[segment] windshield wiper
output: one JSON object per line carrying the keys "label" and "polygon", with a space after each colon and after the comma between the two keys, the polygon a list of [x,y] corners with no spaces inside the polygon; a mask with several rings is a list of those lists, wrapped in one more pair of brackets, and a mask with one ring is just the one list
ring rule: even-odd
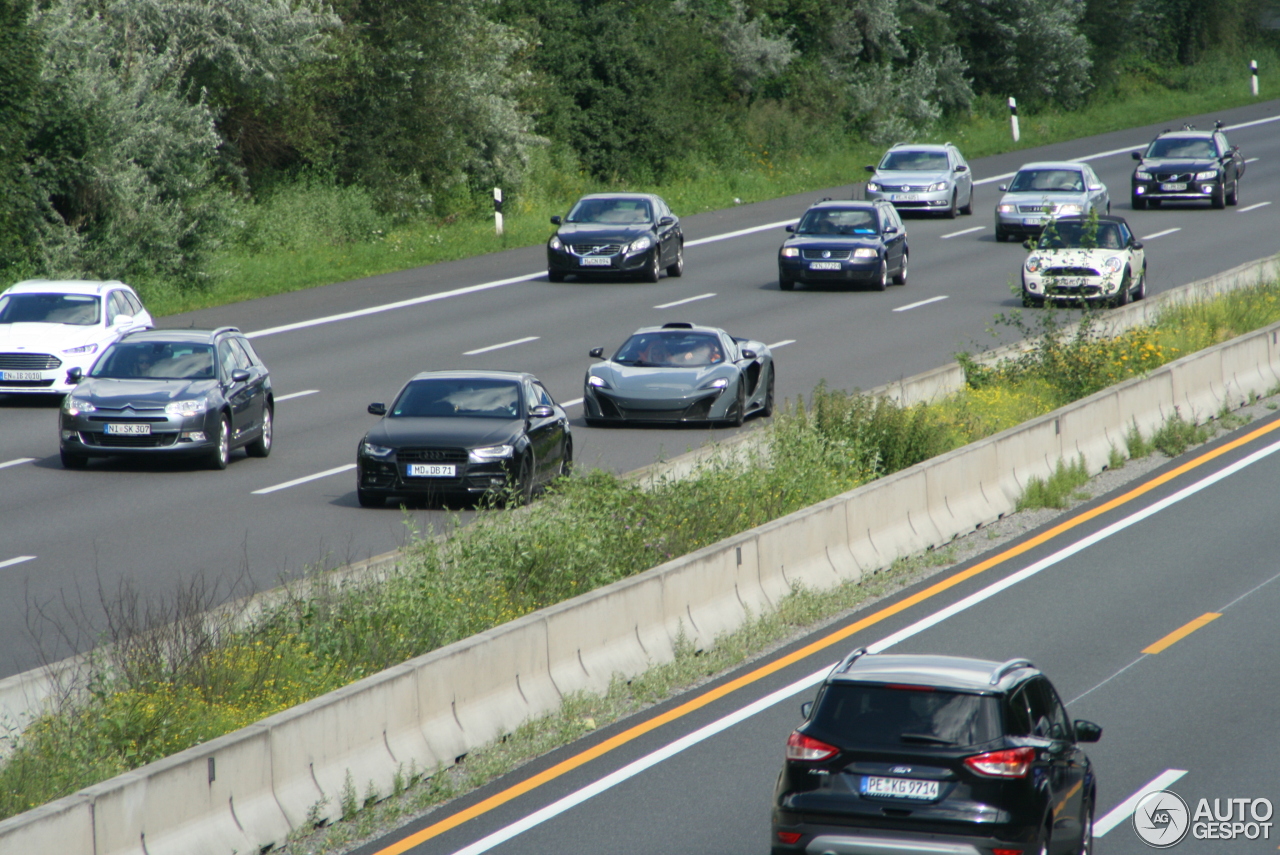
{"label": "windshield wiper", "polygon": [[958,745],[955,741],[949,740],[931,735],[925,734],[904,733],[899,735],[902,741],[915,741],[943,745]]}

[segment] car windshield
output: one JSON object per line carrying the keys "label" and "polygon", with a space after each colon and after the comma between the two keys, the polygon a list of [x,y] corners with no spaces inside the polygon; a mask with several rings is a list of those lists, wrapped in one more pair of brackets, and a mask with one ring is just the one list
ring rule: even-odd
{"label": "car windshield", "polygon": [[90,295],[43,293],[20,293],[0,297],[0,323],[43,323],[88,326],[98,324],[100,298]]}
{"label": "car windshield", "polygon": [[419,418],[444,417],[471,417],[505,419],[514,419],[520,416],[519,397],[520,387],[518,383],[508,380],[476,378],[434,378],[411,381],[397,398],[390,412],[390,417]]}
{"label": "car windshield", "polygon": [[945,152],[909,150],[897,150],[888,152],[878,168],[882,171],[945,171],[948,167],[948,159]]}
{"label": "car windshield", "polygon": [[1028,169],[1019,171],[1009,186],[1010,192],[1081,192],[1085,189],[1081,171],[1069,169]]}
{"label": "car windshield", "polygon": [[1119,249],[1123,246],[1122,237],[1119,226],[1113,223],[1098,223],[1091,240],[1087,223],[1079,221],[1056,222],[1043,232],[1037,247],[1041,249],[1086,248]]}
{"label": "car windshield", "polygon": [[878,221],[875,211],[865,208],[821,208],[808,210],[795,230],[797,234],[818,235],[873,235],[878,233]]}
{"label": "car windshield", "polygon": [[619,350],[612,360],[621,364],[646,367],[702,367],[723,363],[725,358],[717,335],[700,332],[678,332],[664,331],[634,334]]}
{"label": "car windshield", "polygon": [[1161,138],[1152,142],[1146,154],[1147,158],[1185,158],[1206,159],[1216,157],[1215,148],[1211,140],[1204,138]]}
{"label": "car windshield", "polygon": [[904,688],[878,685],[833,683],[826,688],[813,715],[812,727],[824,735],[845,746],[952,745],[966,747],[980,745],[998,737],[1000,732],[998,703],[994,697],[943,690]]}
{"label": "car windshield", "polygon": [[183,342],[145,342],[119,342],[111,346],[95,364],[90,372],[91,377],[114,379],[148,379],[171,380],[213,379],[215,375],[214,348],[208,344]]}
{"label": "car windshield", "polygon": [[579,201],[564,220],[569,223],[615,225],[633,225],[651,223],[653,219],[650,203],[647,199],[624,198],[587,198]]}

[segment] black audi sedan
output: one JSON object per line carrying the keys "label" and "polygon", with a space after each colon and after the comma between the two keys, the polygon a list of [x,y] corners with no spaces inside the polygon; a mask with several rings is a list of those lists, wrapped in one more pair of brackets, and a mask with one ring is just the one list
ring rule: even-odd
{"label": "black audi sedan", "polygon": [[559,227],[547,245],[548,280],[561,283],[567,275],[585,276],[638,277],[649,282],[657,282],[663,269],[672,277],[681,276],[684,268],[683,249],[684,240],[679,221],[661,198],[652,194],[615,193],[587,195],[581,198],[564,218],[553,216],[551,222]]}
{"label": "black audi sedan", "polygon": [[232,326],[213,330],[155,329],[130,333],[109,346],[85,375],[79,367],[68,370],[67,381],[76,385],[63,401],[60,416],[60,453],[63,466],[70,469],[83,468],[91,457],[180,455],[202,457],[213,469],[226,469],[233,449],[244,447],[249,456],[266,457],[272,449],[274,398],[269,372],[246,337]]}
{"label": "black audi sedan", "polygon": [[1133,158],[1139,162],[1131,178],[1132,206],[1135,210],[1158,207],[1164,202],[1208,201],[1214,209],[1237,204],[1239,197],[1239,182],[1245,171],[1245,160],[1238,147],[1230,144],[1221,129],[1200,131],[1188,125],[1182,131],[1161,133],[1141,152],[1132,152]]}
{"label": "black audi sedan", "polygon": [[893,205],[886,201],[838,201],[824,200],[810,207],[795,226],[786,226],[795,235],[785,241],[778,253],[778,279],[781,290],[792,290],[796,283],[868,284],[878,290],[885,290],[892,274],[894,284],[906,284],[909,254],[906,229]]}
{"label": "black audi sedan", "polygon": [[573,445],[568,417],[539,380],[530,374],[516,372],[451,370],[419,373],[407,382],[391,404],[371,403],[367,412],[383,417],[359,443],[357,455],[357,499],[362,507],[381,507],[390,496],[417,497],[429,500],[449,497],[480,498],[487,496],[527,503],[538,488],[567,473],[572,465]]}
{"label": "black audi sedan", "polygon": [[916,852],[1001,855],[1060,855],[1092,852],[1092,830],[1097,794],[1096,773],[1081,744],[1098,742],[1103,729],[1088,721],[1071,719],[1048,677],[1025,658],[1000,662],[951,656],[914,654],[870,654],[861,648],[848,654],[827,676],[813,701],[801,706],[805,720],[787,739],[783,769],[776,782],[772,819],[772,854]]}

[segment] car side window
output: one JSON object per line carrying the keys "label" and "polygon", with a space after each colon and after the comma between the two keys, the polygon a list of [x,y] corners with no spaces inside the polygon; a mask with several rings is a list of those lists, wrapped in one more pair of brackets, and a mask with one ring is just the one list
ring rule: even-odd
{"label": "car side window", "polygon": [[534,383],[534,391],[538,404],[548,406],[554,406],[554,402],[548,391],[543,387],[541,383]]}
{"label": "car side window", "polygon": [[259,355],[257,354],[249,340],[244,338],[237,338],[238,342],[248,355],[253,363],[258,366],[265,365]]}
{"label": "car side window", "polygon": [[1052,687],[1041,677],[1030,682],[1027,687],[1027,694],[1032,726],[1032,734],[1039,737],[1060,740],[1069,738],[1070,731],[1065,712]]}
{"label": "car side window", "polygon": [[1119,226],[1122,239],[1122,246],[1131,246],[1133,242],[1133,236],[1126,224],[1122,223]]}
{"label": "car side window", "polygon": [[229,341],[237,367],[242,369],[249,370],[253,367],[253,361],[245,349],[241,340],[232,337]]}
{"label": "car side window", "polygon": [[1028,706],[1026,686],[1020,688],[1006,699],[1006,734],[1012,736],[1029,736],[1031,732],[1031,718]]}
{"label": "car side window", "polygon": [[121,314],[129,314],[127,307],[124,302],[120,291],[114,291],[110,293],[107,303],[107,316],[106,321],[108,326],[114,323],[117,316]]}
{"label": "car side window", "polygon": [[127,291],[121,291],[120,294],[126,305],[130,314],[136,317],[146,312],[140,301],[135,295]]}
{"label": "car side window", "polygon": [[234,352],[231,347],[229,341],[223,340],[218,344],[217,351],[222,375],[225,380],[230,381],[231,374],[238,367],[236,363]]}

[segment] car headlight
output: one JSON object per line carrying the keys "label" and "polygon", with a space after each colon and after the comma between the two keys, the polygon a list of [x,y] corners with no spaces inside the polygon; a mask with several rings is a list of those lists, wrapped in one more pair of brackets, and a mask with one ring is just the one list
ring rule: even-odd
{"label": "car headlight", "polygon": [[647,236],[642,236],[631,243],[627,248],[628,253],[638,253],[649,249],[652,244],[652,240]]}
{"label": "car headlight", "polygon": [[97,408],[93,403],[85,399],[68,396],[64,399],[63,406],[64,411],[73,416],[83,413],[88,413],[95,412]]}
{"label": "car headlight", "polygon": [[946,190],[948,186],[947,182],[943,181],[941,182],[937,182],[930,185],[926,188],[926,192],[933,191],[941,191]]}
{"label": "car headlight", "polygon": [[486,447],[477,448],[469,450],[468,455],[469,462],[474,463],[482,463],[511,458],[513,454],[513,446],[504,444]]}
{"label": "car headlight", "polygon": [[727,387],[729,383],[728,378],[721,377],[714,379],[703,385],[703,389],[723,389]]}
{"label": "car headlight", "polygon": [[609,386],[608,382],[602,377],[594,375],[589,375],[587,381],[589,385],[596,388],[608,388]]}
{"label": "car headlight", "polygon": [[1056,215],[1063,216],[1082,215],[1084,207],[1080,204],[1069,203],[1057,206]]}
{"label": "car headlight", "polygon": [[65,349],[61,352],[69,354],[87,354],[96,352],[98,348],[98,344],[92,343],[76,347]]}
{"label": "car headlight", "polygon": [[1151,174],[1143,170],[1139,170],[1135,172],[1135,178],[1139,180],[1151,180]]}
{"label": "car headlight", "polygon": [[550,249],[558,251],[563,250],[563,244],[557,234],[550,239],[549,244]]}
{"label": "car headlight", "polygon": [[872,192],[878,192],[882,189],[879,184],[873,181],[869,181],[866,185],[866,190]]}
{"label": "car headlight", "polygon": [[1031,256],[1026,261],[1025,266],[1027,271],[1033,273],[1038,272],[1044,264],[1044,260],[1037,256]]}
{"label": "car headlight", "polygon": [[799,248],[791,246],[784,246],[780,252],[780,256],[788,258],[793,258],[798,257],[800,253]]}
{"label": "car headlight", "polygon": [[1016,213],[1016,205],[1006,203],[998,205],[997,210],[1000,213]]}
{"label": "car headlight", "polygon": [[1212,170],[1208,171],[1195,173],[1195,180],[1200,181],[1206,181],[1215,180],[1218,176],[1217,170]]}
{"label": "car headlight", "polygon": [[865,259],[870,258],[878,258],[879,254],[878,250],[871,248],[856,248],[853,253],[853,258],[861,258]]}
{"label": "car headlight", "polygon": [[362,441],[360,450],[363,455],[381,459],[386,459],[392,456],[395,452],[394,448],[382,446],[372,443],[366,439]]}
{"label": "car headlight", "polygon": [[1116,273],[1121,269],[1123,262],[1121,258],[1113,256],[1106,259],[1103,266],[1109,273]]}
{"label": "car headlight", "polygon": [[170,415],[191,416],[197,415],[205,410],[207,406],[206,399],[193,399],[173,402],[166,405],[165,412]]}

